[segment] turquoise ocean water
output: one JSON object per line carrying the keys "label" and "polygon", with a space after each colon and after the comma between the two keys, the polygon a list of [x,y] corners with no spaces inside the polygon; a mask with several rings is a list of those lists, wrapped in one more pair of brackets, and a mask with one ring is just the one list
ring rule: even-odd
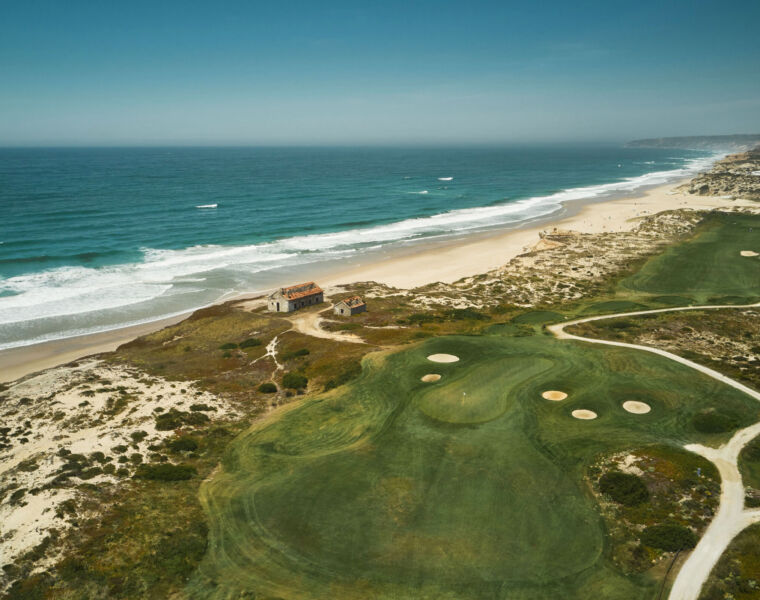
{"label": "turquoise ocean water", "polygon": [[261,290],[318,272],[328,264],[414,244],[499,227],[510,227],[560,211],[563,202],[588,198],[601,200],[674,180],[704,168],[714,158],[706,152],[680,150],[568,145],[496,148],[403,149],[149,148],[78,149],[0,149],[0,349],[109,329],[151,320],[206,305],[230,293]]}

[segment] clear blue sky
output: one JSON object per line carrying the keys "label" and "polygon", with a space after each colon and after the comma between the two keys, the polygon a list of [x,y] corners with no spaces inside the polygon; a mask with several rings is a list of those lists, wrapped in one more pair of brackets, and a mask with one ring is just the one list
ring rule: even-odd
{"label": "clear blue sky", "polygon": [[575,1],[347,2],[281,0],[264,2],[132,1],[125,2],[4,0],[0,20],[0,145],[133,144],[296,144],[497,143],[566,140],[618,140],[651,136],[760,132],[760,0]]}

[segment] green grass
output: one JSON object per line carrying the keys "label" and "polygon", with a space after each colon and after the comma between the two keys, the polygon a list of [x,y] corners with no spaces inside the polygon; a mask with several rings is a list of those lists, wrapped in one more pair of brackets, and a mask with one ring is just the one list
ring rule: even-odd
{"label": "green grass", "polygon": [[592,314],[594,315],[608,313],[616,313],[640,311],[649,309],[650,307],[646,305],[626,300],[612,300],[614,301],[609,301],[593,304],[583,310],[581,314]]}
{"label": "green grass", "polygon": [[536,310],[538,311],[533,311],[525,312],[513,318],[512,321],[518,324],[529,324],[531,325],[558,322],[563,320],[566,318],[562,314],[552,311]]}
{"label": "green grass", "polygon": [[[518,337],[491,335],[438,337],[396,354],[365,360],[362,374],[351,385],[277,411],[234,441],[225,457],[223,471],[201,487],[201,498],[210,522],[210,548],[187,590],[195,598],[255,597],[260,598],[436,598],[583,599],[591,597],[625,600],[654,598],[658,583],[648,575],[625,576],[612,565],[604,524],[582,477],[597,456],[649,444],[718,443],[730,434],[701,434],[691,423],[695,414],[719,403],[737,415],[740,425],[757,420],[758,408],[748,397],[680,365],[648,353],[559,341],[540,336]],[[648,415],[629,415],[620,405],[625,399],[641,399],[653,407]],[[431,364],[425,356],[440,352],[460,356],[458,363]],[[588,408],[600,415],[595,421],[579,421],[569,416],[575,408]],[[539,395],[549,388],[570,393],[564,402],[548,402]],[[443,375],[438,384],[421,383],[420,376],[433,372]]]}
{"label": "green grass", "polygon": [[742,250],[758,250],[758,239],[760,235],[760,216],[718,213],[708,217],[698,229],[696,235],[687,241],[670,247],[663,253],[647,261],[641,269],[621,282],[621,287],[627,290],[662,295],[676,294],[693,296],[697,302],[711,301],[717,303],[736,304],[760,297],[760,259],[740,256]]}

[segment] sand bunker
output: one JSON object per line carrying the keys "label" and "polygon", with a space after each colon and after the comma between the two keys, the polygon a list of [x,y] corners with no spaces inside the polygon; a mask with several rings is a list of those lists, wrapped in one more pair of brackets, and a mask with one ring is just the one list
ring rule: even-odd
{"label": "sand bunker", "polygon": [[647,404],[643,402],[637,401],[627,401],[622,404],[624,410],[630,413],[637,414],[645,414],[651,412],[651,407]]}
{"label": "sand bunker", "polygon": [[749,250],[744,250],[740,252],[741,256],[746,257],[755,257],[759,255],[757,252]]}
{"label": "sand bunker", "polygon": [[421,379],[421,381],[426,382],[435,382],[440,380],[442,375],[438,374],[425,374]]}
{"label": "sand bunker", "polygon": [[447,354],[432,354],[427,357],[430,361],[434,362],[443,363],[451,363],[459,361],[459,357],[453,355]]}
{"label": "sand bunker", "polygon": [[547,400],[554,401],[560,401],[566,399],[568,395],[562,391],[550,390],[551,391],[546,391],[542,393],[542,397]]}
{"label": "sand bunker", "polygon": [[583,409],[578,409],[571,412],[572,416],[577,419],[588,420],[596,419],[598,415],[594,412],[589,410]]}

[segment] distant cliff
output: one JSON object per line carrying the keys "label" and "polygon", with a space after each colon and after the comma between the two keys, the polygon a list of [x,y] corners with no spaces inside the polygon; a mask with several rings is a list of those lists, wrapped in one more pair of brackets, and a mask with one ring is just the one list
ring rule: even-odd
{"label": "distant cliff", "polygon": [[698,136],[654,138],[634,140],[627,143],[626,147],[649,147],[694,149],[699,150],[715,150],[738,151],[748,150],[760,144],[760,134],[738,134],[734,135]]}

